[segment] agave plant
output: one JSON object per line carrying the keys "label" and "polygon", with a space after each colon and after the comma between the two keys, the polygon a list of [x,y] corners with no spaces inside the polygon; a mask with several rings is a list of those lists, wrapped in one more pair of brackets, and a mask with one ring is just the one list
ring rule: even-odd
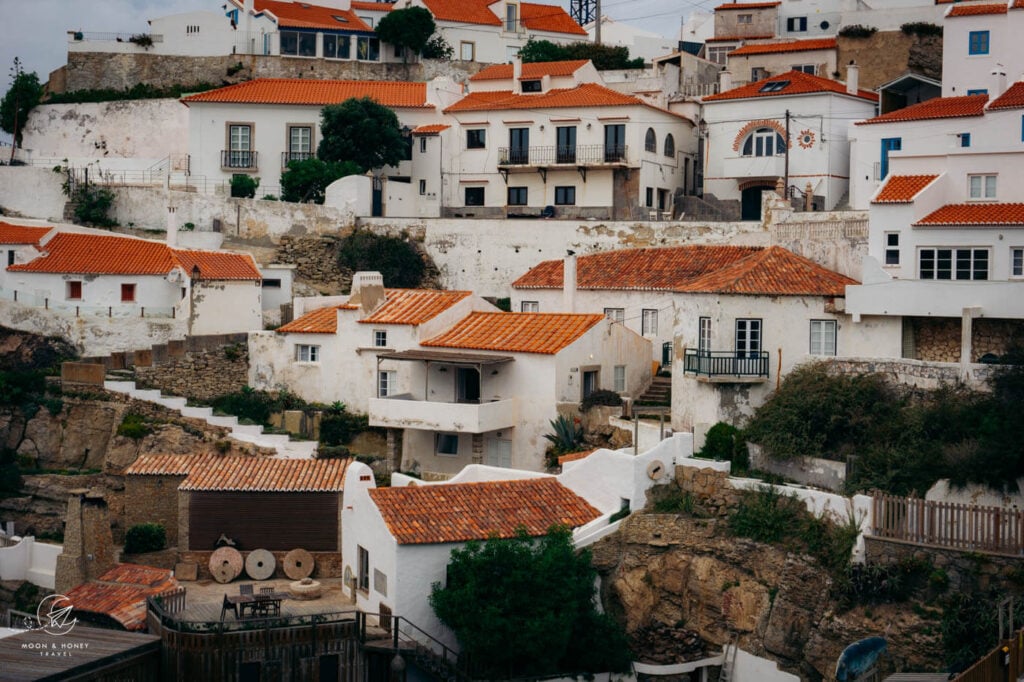
{"label": "agave plant", "polygon": [[561,453],[575,451],[583,442],[583,429],[578,419],[574,419],[560,414],[556,419],[549,421],[554,433],[545,434],[544,437],[552,443],[555,451]]}

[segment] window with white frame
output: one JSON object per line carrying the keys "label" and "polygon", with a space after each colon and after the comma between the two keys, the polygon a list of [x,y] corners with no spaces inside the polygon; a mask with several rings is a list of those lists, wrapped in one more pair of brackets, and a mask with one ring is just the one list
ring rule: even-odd
{"label": "window with white frame", "polygon": [[378,372],[378,397],[387,397],[396,393],[396,372],[392,370],[382,370]]}
{"label": "window with white frame", "polygon": [[737,24],[752,24],[752,14],[737,14]]}
{"label": "window with white frame", "polygon": [[742,151],[742,156],[772,156],[785,153],[786,145],[782,135],[772,128],[759,128],[749,135],[743,144]]}
{"label": "window with white frame", "polygon": [[308,57],[316,57],[316,33],[309,32],[289,31],[280,31],[280,51],[281,55]]}
{"label": "window with white frame", "polygon": [[295,359],[299,362],[320,362],[320,345],[297,344],[295,348]]}
{"label": "window with white frame", "polygon": [[618,393],[622,393],[626,391],[626,365],[615,365],[613,369],[613,390]]}
{"label": "window with white frame", "polygon": [[810,320],[810,339],[809,352],[812,355],[827,356],[836,356],[836,342],[837,324],[835,320]]}
{"label": "window with white frame", "polygon": [[888,232],[884,234],[885,241],[884,264],[891,266],[900,264],[899,232]]}
{"label": "window with white frame", "polygon": [[658,310],[654,309],[642,309],[642,335],[656,335],[658,332]]}
{"label": "window with white frame", "polygon": [[699,320],[698,345],[698,352],[709,353],[711,349],[711,317],[700,317]]}
{"label": "window with white frame", "polygon": [[992,199],[996,198],[997,174],[972,174],[968,175],[969,189],[969,199]]}
{"label": "window with white frame", "polygon": [[373,335],[373,343],[374,347],[387,347],[388,340],[387,337],[387,330],[374,330]]}
{"label": "window with white frame", "polygon": [[803,64],[799,65],[793,65],[792,70],[801,72],[812,75],[816,75],[816,66],[813,64]]}
{"label": "window with white frame", "polygon": [[350,59],[351,47],[351,40],[350,36],[345,35],[323,34],[323,57],[329,59]]}
{"label": "window with white frame", "polygon": [[738,357],[757,357],[761,350],[761,319],[737,319],[735,330],[735,350]]}
{"label": "window with white frame", "polygon": [[923,280],[987,280],[990,266],[989,250],[985,248],[922,248],[919,252],[919,278]]}
{"label": "window with white frame", "polygon": [[363,61],[380,61],[380,40],[374,37],[360,36],[357,39],[357,59]]}
{"label": "window with white frame", "polygon": [[1011,247],[1010,262],[1010,271],[1011,277],[1024,277],[1024,247]]}
{"label": "window with white frame", "polygon": [[539,312],[539,301],[525,301],[525,300],[521,302],[521,312],[528,313],[535,313]]}
{"label": "window with white frame", "polygon": [[460,41],[460,59],[463,61],[475,61],[475,43],[467,41]]}
{"label": "window with white frame", "polygon": [[437,455],[454,456],[458,456],[458,447],[459,441],[458,434],[454,433],[438,433],[436,436],[436,446],[435,451]]}
{"label": "window with white frame", "polygon": [[604,308],[604,315],[613,322],[623,323],[625,318],[624,312],[624,308]]}
{"label": "window with white frame", "polygon": [[717,46],[707,47],[705,51],[707,60],[720,65],[725,65],[727,61],[727,57],[728,53],[736,49],[736,45],[731,45],[727,46]]}
{"label": "window with white frame", "polygon": [[787,32],[803,32],[807,31],[807,17],[789,17],[787,20]]}

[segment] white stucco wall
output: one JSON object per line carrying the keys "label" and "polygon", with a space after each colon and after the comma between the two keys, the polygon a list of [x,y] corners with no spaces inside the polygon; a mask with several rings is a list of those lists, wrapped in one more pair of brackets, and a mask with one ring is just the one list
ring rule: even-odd
{"label": "white stucco wall", "polygon": [[[943,51],[942,96],[958,96],[968,94],[968,90],[987,89],[994,98],[992,72],[999,63],[1011,82],[1020,76],[1020,66],[1024,61],[1024,45],[1018,39],[1024,27],[1024,16],[1019,12],[1010,11],[999,14],[988,14],[951,17],[946,16],[943,22]],[[985,54],[969,54],[969,34],[974,31],[989,31],[989,51]],[[946,13],[952,8],[946,7]]]}
{"label": "white stucco wall", "polygon": [[32,536],[22,538],[16,545],[0,548],[0,579],[7,581],[28,581],[38,586],[52,590],[55,585],[55,572],[57,557],[63,550],[62,546],[38,542]]}
{"label": "white stucco wall", "polygon": [[190,335],[206,335],[253,331],[262,329],[261,285],[259,281],[242,281],[204,280],[193,285],[190,297],[193,312],[189,331]]}
{"label": "white stucco wall", "polygon": [[12,211],[24,216],[49,221],[61,220],[66,199],[61,188],[62,176],[53,172],[51,168],[23,166],[0,166],[0,205],[6,211]]}

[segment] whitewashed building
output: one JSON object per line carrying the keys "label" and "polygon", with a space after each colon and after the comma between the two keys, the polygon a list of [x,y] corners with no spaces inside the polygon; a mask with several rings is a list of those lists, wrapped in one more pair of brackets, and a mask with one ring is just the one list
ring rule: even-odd
{"label": "whitewashed building", "polygon": [[54,228],[50,226],[15,224],[0,221],[0,289],[4,292],[1,296],[9,299],[13,294],[7,287],[7,271],[9,267],[31,261],[40,255],[40,244]]}
{"label": "whitewashed building", "polygon": [[728,53],[728,68],[732,76],[732,84],[736,86],[763,80],[771,76],[794,71],[825,77],[830,77],[837,69],[837,43],[835,38],[819,38],[796,40],[748,43]]}
{"label": "whitewashed building", "polygon": [[[1005,86],[1007,77],[1012,81],[1019,78],[1024,67],[1024,44],[1019,40],[1024,27],[1024,6],[1013,0],[992,3],[970,2],[949,4],[946,8],[943,24],[943,50],[942,93],[944,97],[987,94],[994,99]],[[997,85],[1001,78],[1003,83],[1002,89]]]}

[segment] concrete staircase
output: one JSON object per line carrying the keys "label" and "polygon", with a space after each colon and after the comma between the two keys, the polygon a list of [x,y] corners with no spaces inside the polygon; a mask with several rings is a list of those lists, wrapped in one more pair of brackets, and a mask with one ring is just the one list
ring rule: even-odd
{"label": "concrete staircase", "polygon": [[316,454],[318,444],[314,441],[292,441],[288,434],[264,434],[262,425],[252,425],[240,424],[237,417],[214,415],[212,407],[188,407],[186,398],[162,395],[159,390],[138,389],[134,381],[120,379],[115,375],[104,383],[104,389],[125,394],[132,398],[151,402],[179,412],[184,417],[204,419],[208,424],[231,429],[229,437],[240,442],[249,443],[261,447],[274,449],[280,458],[299,459],[311,458]]}
{"label": "concrete staircase", "polygon": [[671,392],[672,380],[670,376],[655,376],[645,392],[634,401],[634,405],[650,405],[671,406]]}

